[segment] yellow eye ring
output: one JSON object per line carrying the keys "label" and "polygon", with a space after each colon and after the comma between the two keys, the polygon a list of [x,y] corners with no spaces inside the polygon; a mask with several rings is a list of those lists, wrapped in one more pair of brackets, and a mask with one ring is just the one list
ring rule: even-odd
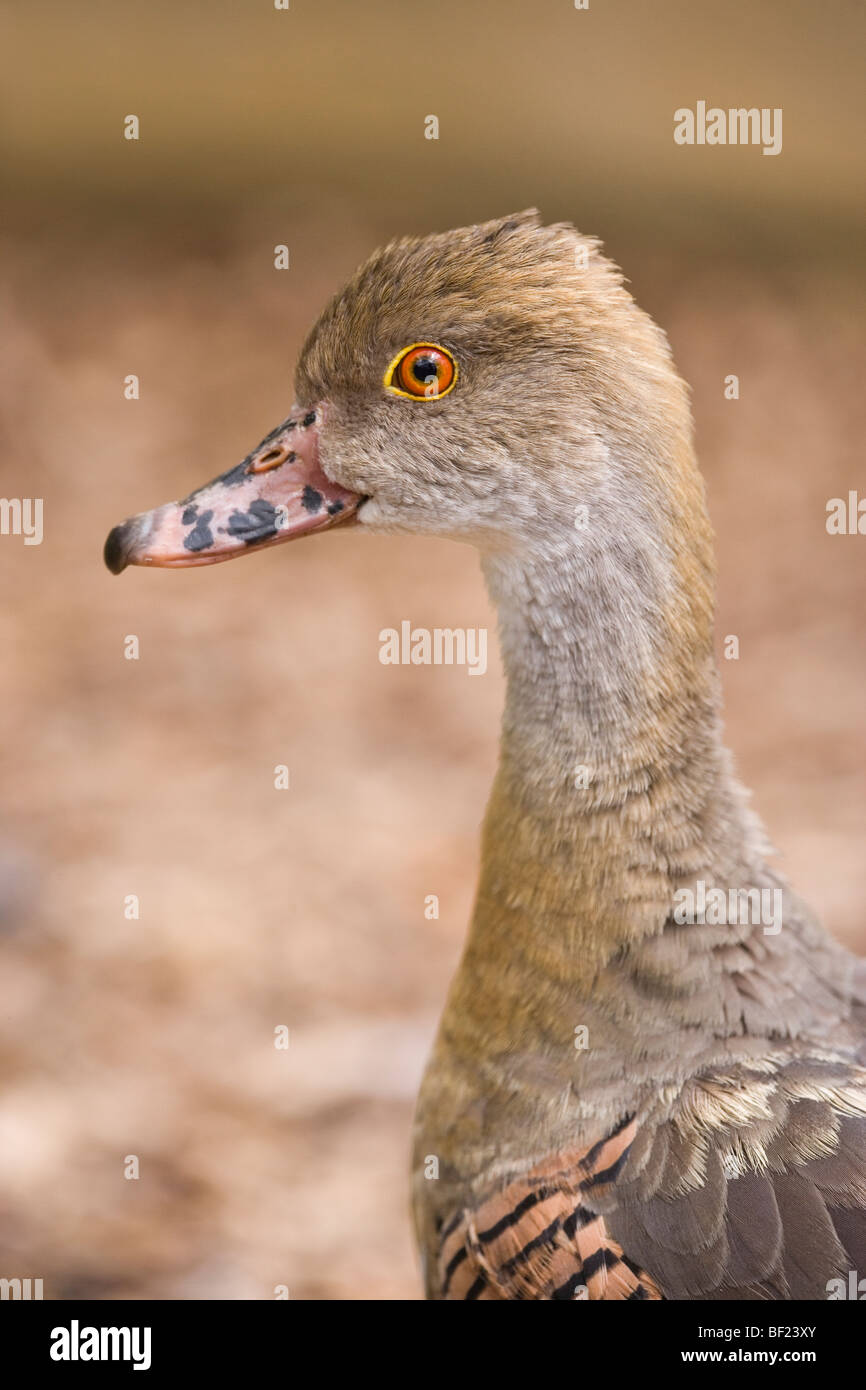
{"label": "yellow eye ring", "polygon": [[417,401],[427,402],[439,400],[454,388],[458,378],[458,369],[456,361],[450,352],[440,345],[428,342],[419,342],[405,347],[390,361],[383,378],[383,386],[392,393]]}

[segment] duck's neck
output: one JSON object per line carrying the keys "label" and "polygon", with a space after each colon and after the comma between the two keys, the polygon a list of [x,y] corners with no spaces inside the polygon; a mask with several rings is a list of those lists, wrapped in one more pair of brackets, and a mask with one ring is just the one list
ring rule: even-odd
{"label": "duck's neck", "polygon": [[712,578],[709,545],[678,554],[638,538],[622,549],[563,534],[524,559],[518,554],[486,558],[485,575],[498,611],[507,685],[500,763],[485,822],[480,887],[462,972],[471,988],[483,988],[504,1019],[528,997],[548,998],[558,986],[572,997],[591,994],[599,976],[629,944],[662,933],[677,886],[700,878],[742,884],[761,858],[720,738],[717,673],[712,648]]}

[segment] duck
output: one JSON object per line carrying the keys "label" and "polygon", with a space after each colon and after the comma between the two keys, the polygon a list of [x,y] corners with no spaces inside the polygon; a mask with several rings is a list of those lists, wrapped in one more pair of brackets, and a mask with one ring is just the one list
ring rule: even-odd
{"label": "duck", "polygon": [[599,242],[568,223],[545,224],[535,209],[442,233],[396,239],[374,253],[324,309],[299,354],[291,412],[242,462],[184,499],[135,516],[111,530],[104,549],[107,566],[204,567],[334,527],[447,538],[475,546],[496,612],[506,684],[498,767],[483,823],[479,882],[469,930],[420,1088],[412,1136],[412,1204],[426,1297],[433,1300],[793,1300],[844,1297],[851,1270],[866,1270],[866,983],[862,962],[834,940],[772,862],[774,852],[738,778],[724,740],[714,634],[715,549],[694,444],[690,401],[663,331],[640,309]]}

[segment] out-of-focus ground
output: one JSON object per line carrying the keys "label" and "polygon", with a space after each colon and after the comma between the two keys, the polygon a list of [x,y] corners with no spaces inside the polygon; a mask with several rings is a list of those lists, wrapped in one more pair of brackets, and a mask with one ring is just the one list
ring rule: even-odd
{"label": "out-of-focus ground", "polygon": [[[297,130],[270,130],[266,92],[274,56],[259,45],[262,73],[250,72],[259,143],[224,126],[233,159],[242,145],[305,168],[302,199],[235,160],[220,181],[218,142],[186,152],[213,201],[173,185],[143,141],[146,191],[125,168],[122,206],[112,196],[116,150],[87,159],[80,142],[105,137],[98,122],[150,104],[163,92],[180,101],[170,77],[193,35],[165,6],[161,61],[148,18],[135,68],[132,9],[84,7],[77,66],[68,80],[104,75],[50,142],[24,115],[15,215],[3,246],[2,495],[45,498],[45,543],[0,537],[4,799],[0,815],[0,1276],[43,1277],[47,1297],[270,1298],[285,1283],[294,1298],[416,1298],[419,1288],[407,1212],[408,1136],[416,1082],[463,938],[477,869],[477,831],[494,765],[503,684],[495,657],[486,677],[469,679],[463,669],[382,667],[378,632],[407,618],[418,626],[494,626],[474,553],[435,541],[335,534],[193,573],[131,571],[115,580],[101,567],[100,548],[110,526],[131,513],[180,495],[242,457],[291,405],[291,362],[314,315],[342,279],[386,235],[471,220],[535,203],[602,236],[664,328],[693,391],[699,451],[719,543],[719,635],[737,634],[739,661],[723,661],[729,736],[745,779],[797,886],[834,932],[865,951],[863,540],[825,534],[825,503],[862,483],[866,352],[861,334],[862,284],[848,254],[856,221],[841,154],[824,146],[791,88],[791,150],[781,195],[758,151],[726,151],[713,176],[693,161],[703,204],[693,221],[688,196],[664,172],[670,159],[669,109],[705,95],[692,75],[721,33],[680,43],[672,69],[663,32],[638,34],[646,53],[669,65],[646,89],[666,120],[656,157],[664,200],[636,193],[654,154],[638,102],[615,137],[556,64],[560,31],[542,32],[544,63],[524,65],[515,120],[526,107],[543,132],[518,138],[512,169],[508,150],[484,143],[484,94],[525,37],[491,30],[491,71],[479,93],[476,144],[434,51],[409,75],[421,85],[419,112],[447,89],[461,113],[463,160],[426,182],[386,190],[379,182],[384,132],[397,141],[410,94],[380,84],[375,103],[350,60],[361,34],[355,7],[322,6],[333,59],[353,87],[327,89],[319,108],[309,68],[295,55],[307,131],[327,127],[326,171],[309,171]],[[574,167],[528,169],[549,119],[573,103],[574,125],[611,137],[583,180]],[[237,97],[225,53],[250,37],[218,4],[192,88]],[[845,33],[796,49],[829,101]],[[340,173],[339,117],[369,176]],[[641,44],[626,44],[610,100],[631,86]],[[737,185],[732,154],[754,159],[767,188]],[[748,69],[755,96],[734,99],[775,106],[768,76]],[[814,173],[813,195],[795,203],[797,157]],[[62,68],[63,30],[45,30],[48,67]],[[273,244],[291,242],[292,270],[273,270]],[[123,400],[123,377],[141,377],[141,400]],[[92,187],[72,193],[70,169],[89,171]],[[276,764],[288,764],[292,789],[273,789]],[[724,168],[736,185],[739,213],[725,201]],[[740,376],[740,400],[724,398],[724,377]],[[439,894],[441,915],[424,918],[424,895]],[[132,92],[116,71],[152,75]],[[140,659],[124,660],[124,637],[135,634]],[[290,1028],[290,1048],[274,1049],[274,1028]],[[406,82],[398,42],[388,72]],[[472,188],[476,162],[486,163],[488,186]],[[140,919],[124,917],[128,894],[140,898]],[[140,1161],[137,1181],[124,1178],[126,1156]]]}

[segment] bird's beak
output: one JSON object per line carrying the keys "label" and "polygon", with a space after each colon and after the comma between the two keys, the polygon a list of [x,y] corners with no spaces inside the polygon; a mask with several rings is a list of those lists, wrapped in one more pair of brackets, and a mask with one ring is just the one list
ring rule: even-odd
{"label": "bird's beak", "polygon": [[264,439],[244,461],[180,502],[170,503],[128,519],[109,533],[103,553],[107,567],[117,575],[128,565],[183,567],[213,564],[350,520],[364,498],[328,480],[318,462],[318,441],[324,408],[296,412]]}

